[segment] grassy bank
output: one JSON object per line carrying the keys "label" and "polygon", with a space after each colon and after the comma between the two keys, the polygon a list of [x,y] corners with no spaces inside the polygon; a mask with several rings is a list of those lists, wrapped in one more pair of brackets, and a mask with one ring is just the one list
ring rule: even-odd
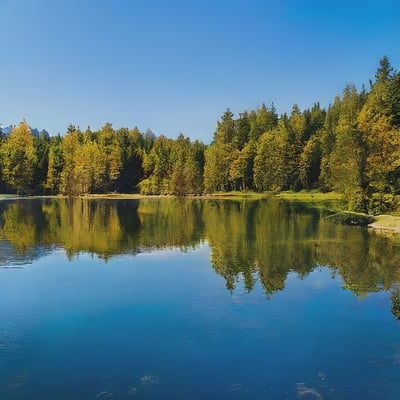
{"label": "grassy bank", "polygon": [[252,191],[231,191],[229,192],[217,192],[204,196],[206,197],[225,199],[239,199],[244,198],[259,199],[269,197],[271,196],[271,193],[260,193]]}
{"label": "grassy bank", "polygon": [[[252,191],[233,191],[229,192],[217,192],[205,195],[184,196],[188,198],[194,197],[199,198],[236,199],[248,198],[255,199],[259,199],[271,197],[278,197],[287,200],[294,200],[306,202],[309,201],[313,202],[318,201],[343,200],[344,196],[336,192],[325,193],[314,191],[305,191],[297,192],[287,191],[279,193],[273,192],[265,192],[261,193]],[[130,199],[175,197],[174,196],[160,195],[146,195],[122,193],[105,193],[103,194],[84,194],[86,195],[76,196],[80,198],[97,199]],[[0,200],[4,199],[25,198],[41,198],[45,197],[52,198],[64,198],[67,196],[61,195],[35,196],[19,196],[15,194],[0,194]]]}
{"label": "grassy bank", "polygon": [[282,198],[288,200],[295,200],[307,202],[308,201],[319,201],[336,200],[340,201],[345,199],[344,195],[336,192],[328,192],[326,193],[318,191],[303,191],[296,192],[292,191],[286,191],[275,194],[276,197]]}
{"label": "grassy bank", "polygon": [[251,191],[242,191],[220,192],[213,193],[205,197],[224,198],[259,198],[276,197],[281,198],[287,200],[294,200],[304,202],[332,201],[341,201],[345,200],[345,196],[342,194],[334,192],[329,192],[325,193],[316,190],[310,191],[303,190],[298,192],[293,191],[275,192],[262,192],[262,193]]}

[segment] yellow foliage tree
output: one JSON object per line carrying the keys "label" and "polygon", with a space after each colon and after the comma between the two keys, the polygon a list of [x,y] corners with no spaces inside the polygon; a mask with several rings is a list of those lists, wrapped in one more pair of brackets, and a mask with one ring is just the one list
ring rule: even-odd
{"label": "yellow foliage tree", "polygon": [[32,187],[33,181],[35,164],[37,159],[35,152],[33,136],[29,127],[25,120],[19,126],[15,128],[5,140],[1,148],[1,159],[3,179],[10,187],[16,190],[18,194],[30,194],[34,188]]}

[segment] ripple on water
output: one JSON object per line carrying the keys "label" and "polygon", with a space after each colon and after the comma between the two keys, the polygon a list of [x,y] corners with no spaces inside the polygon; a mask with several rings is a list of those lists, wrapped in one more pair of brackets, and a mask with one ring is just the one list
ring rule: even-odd
{"label": "ripple on water", "polygon": [[393,364],[396,365],[400,365],[400,349],[392,356]]}
{"label": "ripple on water", "polygon": [[243,390],[243,384],[241,383],[233,383],[230,388],[230,391],[233,392],[237,392]]}
{"label": "ripple on water", "polygon": [[102,391],[98,393],[95,397],[97,399],[104,399],[113,398],[114,396],[113,392],[106,391]]}
{"label": "ripple on water", "polygon": [[0,313],[0,359],[15,359],[18,355],[21,349],[27,341],[33,324],[30,315],[16,313],[11,315]]}
{"label": "ripple on water", "polygon": [[133,387],[130,387],[128,391],[128,395],[133,397],[134,396],[136,395],[137,389],[135,386],[131,386]]}
{"label": "ripple on water", "polygon": [[323,396],[319,393],[317,389],[311,387],[307,387],[304,383],[298,383],[297,386],[297,397],[302,399],[305,400],[313,400],[311,399],[323,400]]}
{"label": "ripple on water", "polygon": [[143,385],[149,385],[158,384],[158,381],[154,376],[150,375],[145,375],[139,378],[140,382]]}

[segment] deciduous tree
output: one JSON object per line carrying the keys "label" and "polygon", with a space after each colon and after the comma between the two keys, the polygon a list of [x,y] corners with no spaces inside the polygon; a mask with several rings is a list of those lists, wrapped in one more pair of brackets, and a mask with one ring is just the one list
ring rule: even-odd
{"label": "deciduous tree", "polygon": [[19,126],[13,129],[13,130],[4,141],[1,148],[1,159],[3,179],[10,187],[16,190],[18,194],[31,194],[34,190],[33,184],[34,182],[34,170],[37,160],[34,143],[34,139],[30,129],[27,123],[24,120]]}

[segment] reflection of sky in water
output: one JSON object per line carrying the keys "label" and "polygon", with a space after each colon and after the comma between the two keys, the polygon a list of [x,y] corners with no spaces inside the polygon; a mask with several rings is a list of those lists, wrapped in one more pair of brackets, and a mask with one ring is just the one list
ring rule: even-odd
{"label": "reflection of sky in water", "polygon": [[32,260],[43,256],[49,253],[49,250],[41,247],[33,247],[27,250],[22,253],[17,253],[9,242],[0,238],[0,268],[14,268],[28,264],[32,263]]}
{"label": "reflection of sky in water", "polygon": [[340,399],[400,399],[399,378],[400,327],[391,314],[388,292],[371,293],[364,301],[357,298],[350,291],[342,289],[341,278],[333,278],[329,269],[321,267],[302,279],[295,273],[289,273],[284,289],[267,298],[259,281],[249,294],[241,281],[233,292],[226,290],[224,279],[215,274],[210,264],[210,250],[205,243],[196,249],[183,253],[176,249],[141,254],[135,257],[119,256],[106,262],[87,254],[81,254],[70,263],[62,250],[58,250],[35,261],[24,269],[0,271],[0,399],[88,399],[92,398],[187,399],[221,398],[244,399]]}

